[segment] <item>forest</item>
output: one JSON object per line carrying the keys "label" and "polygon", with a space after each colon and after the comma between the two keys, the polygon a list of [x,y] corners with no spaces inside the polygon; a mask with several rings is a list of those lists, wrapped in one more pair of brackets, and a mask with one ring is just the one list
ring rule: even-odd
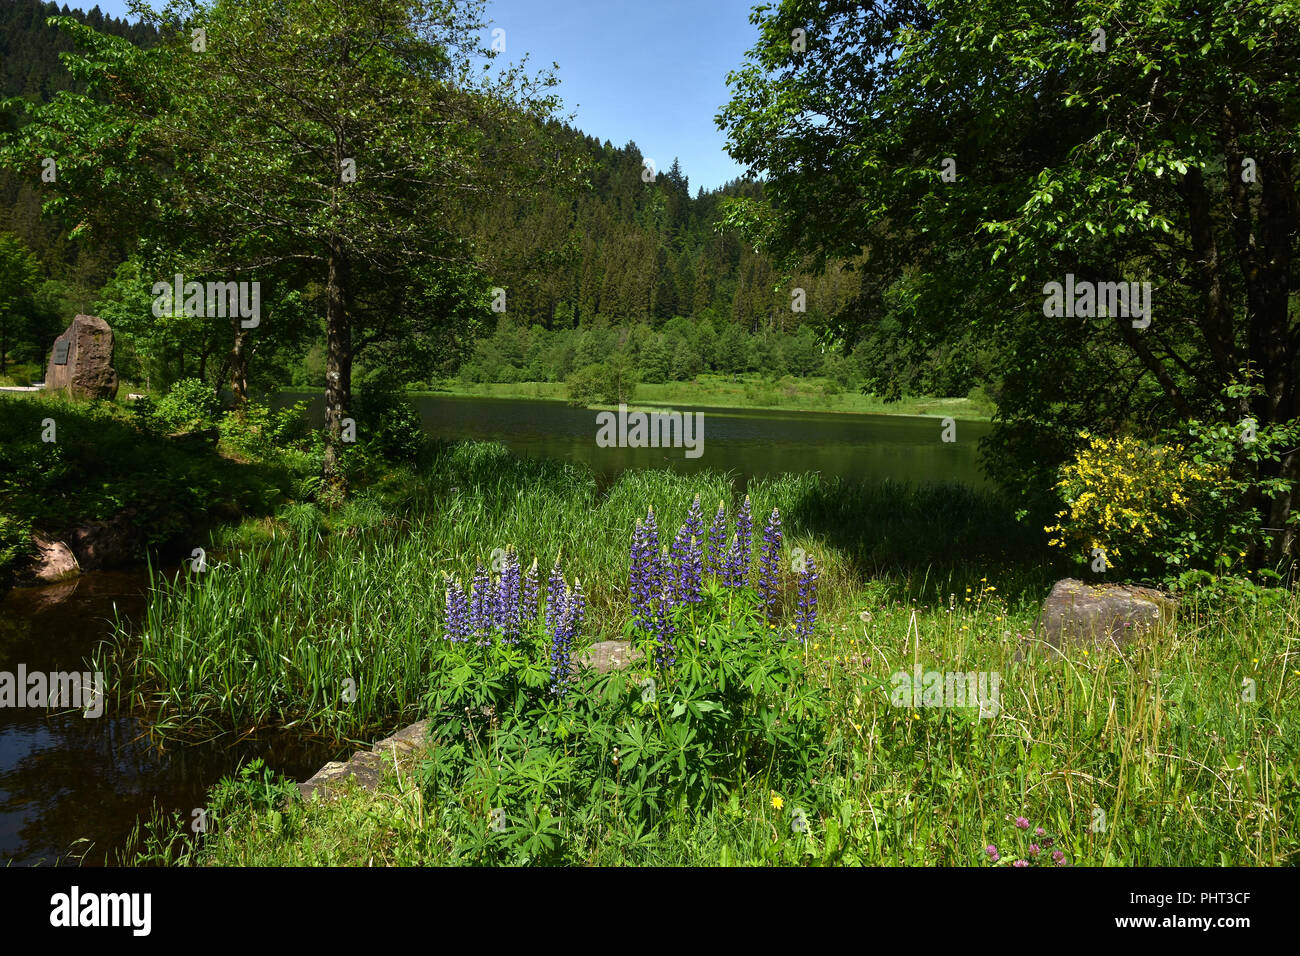
{"label": "forest", "polygon": [[[448,378],[469,382],[563,381],[614,351],[652,382],[687,380],[702,371],[824,377],[888,397],[918,394],[962,396],[993,381],[992,357],[973,343],[910,333],[904,316],[891,309],[865,334],[835,333],[829,323],[861,295],[861,281],[847,258],[820,274],[784,268],[725,225],[722,209],[728,198],[762,195],[757,183],[737,180],[711,192],[694,191],[677,161],[644,183],[645,158],[634,142],[617,147],[559,122],[553,132],[573,162],[588,171],[581,187],[495,201],[474,217],[472,235],[479,251],[473,279],[480,293],[495,286],[509,289],[509,307],[499,316],[484,303],[443,318],[418,359],[397,370],[390,350],[370,363],[358,348],[359,374],[368,370],[426,388]],[[0,376],[13,361],[31,378],[62,316],[81,311],[102,315],[121,333],[120,367],[128,380],[161,390],[186,377],[199,377],[217,390],[228,387],[230,339],[222,323],[193,323],[165,335],[156,328],[140,290],[142,265],[125,229],[71,240],[67,227],[40,214],[40,186],[30,178],[0,170],[0,262],[6,290]],[[0,95],[45,104],[60,90],[84,92],[57,57],[73,48],[69,34],[46,22],[55,13],[145,48],[157,40],[154,28],[29,0],[8,0],[1,10],[5,64]],[[248,374],[255,387],[312,386],[324,375],[325,337],[320,303],[286,292],[295,280],[288,276],[265,294],[281,316],[276,337],[252,344]],[[792,309],[791,289],[804,292],[802,308]],[[11,108],[4,116],[11,127],[23,118]]]}

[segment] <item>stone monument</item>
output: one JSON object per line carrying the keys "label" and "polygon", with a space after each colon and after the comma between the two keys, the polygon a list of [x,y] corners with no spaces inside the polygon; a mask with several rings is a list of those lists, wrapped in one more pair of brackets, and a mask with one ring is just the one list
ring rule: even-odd
{"label": "stone monument", "polygon": [[85,399],[114,399],[118,389],[118,379],[112,363],[114,342],[112,330],[100,317],[78,314],[68,328],[55,341],[45,380],[45,391],[65,390],[71,397]]}

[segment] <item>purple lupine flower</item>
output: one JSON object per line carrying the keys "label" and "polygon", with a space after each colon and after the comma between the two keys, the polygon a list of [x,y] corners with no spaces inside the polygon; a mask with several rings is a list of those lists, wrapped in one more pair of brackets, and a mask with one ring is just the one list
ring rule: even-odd
{"label": "purple lupine flower", "polygon": [[518,556],[513,548],[508,547],[496,593],[496,619],[502,643],[513,644],[517,643],[520,635],[520,606],[521,572]]}
{"label": "purple lupine flower", "polygon": [[492,589],[490,575],[480,562],[477,567],[473,580],[469,602],[470,606],[469,621],[472,635],[480,644],[490,641],[492,618]]}
{"label": "purple lupine flower", "polygon": [[806,642],[811,636],[817,617],[817,575],[814,559],[810,556],[806,556],[804,570],[800,572],[798,584],[799,591],[797,612],[795,622],[797,635],[801,641]]}
{"label": "purple lupine flower", "polygon": [[708,532],[708,541],[705,564],[706,573],[720,576],[724,573],[726,557],[725,553],[726,541],[726,519],[725,502],[720,500],[717,511]]}
{"label": "purple lupine flower", "polygon": [[679,591],[682,601],[688,603],[697,603],[702,601],[703,554],[701,548],[701,541],[693,536],[689,539],[686,555],[686,562],[679,572]]}
{"label": "purple lupine flower", "polygon": [[[561,577],[559,590],[553,588],[548,591],[548,625],[552,638],[551,662],[551,692],[559,696],[565,696],[570,676],[571,640],[570,633],[573,623],[573,606],[572,593],[564,587]],[[553,573],[552,586],[557,581]]]}
{"label": "purple lupine flower", "polygon": [[539,575],[537,561],[535,557],[523,581],[521,591],[521,622],[523,626],[530,627],[536,623],[538,617]]}
{"label": "purple lupine flower", "polygon": [[704,530],[701,506],[699,495],[696,494],[688,513],[685,525],[688,537],[693,537],[702,541],[704,537]]}
{"label": "purple lupine flower", "polygon": [[732,587],[747,587],[751,560],[752,520],[751,509],[749,496],[747,494],[737,515],[735,534],[728,562],[728,585]]}
{"label": "purple lupine flower", "polygon": [[565,606],[566,586],[562,573],[559,552],[548,580],[545,619],[546,627],[553,633],[559,622]]}
{"label": "purple lupine flower", "polygon": [[745,566],[740,543],[737,535],[733,534],[724,569],[724,585],[730,588],[735,588],[744,586],[746,582],[746,573],[741,569]]}
{"label": "purple lupine flower", "polygon": [[667,568],[675,603],[694,603],[701,601],[701,558],[699,552],[698,538],[689,534],[689,525],[683,525],[673,540],[671,564]]}
{"label": "purple lupine flower", "polygon": [[629,593],[632,611],[636,627],[648,633],[652,630],[653,614],[652,604],[654,591],[651,575],[651,564],[646,553],[646,535],[643,522],[638,519],[633,535],[630,554]]}
{"label": "purple lupine flower", "polygon": [[470,627],[469,622],[469,603],[458,582],[448,576],[446,595],[446,628],[445,639],[454,643],[465,642],[469,640]]}
{"label": "purple lupine flower", "polygon": [[655,663],[662,668],[672,667],[676,662],[674,640],[675,628],[672,619],[673,603],[671,589],[665,585],[661,591],[656,607],[655,626],[655,635],[657,643]]}
{"label": "purple lupine flower", "polygon": [[632,541],[629,589],[631,602],[637,627],[647,634],[654,633],[654,618],[653,603],[662,588],[664,569],[660,560],[660,551],[652,507],[644,523],[639,521]]}
{"label": "purple lupine flower", "polygon": [[778,509],[774,507],[763,533],[763,542],[760,560],[760,574],[758,588],[768,620],[772,622],[775,618],[778,591],[777,580],[779,556],[782,540],[781,520]]}
{"label": "purple lupine flower", "polygon": [[647,513],[645,524],[645,546],[649,561],[649,568],[652,579],[656,586],[656,592],[666,572],[665,562],[661,557],[661,549],[656,520],[651,506]]}

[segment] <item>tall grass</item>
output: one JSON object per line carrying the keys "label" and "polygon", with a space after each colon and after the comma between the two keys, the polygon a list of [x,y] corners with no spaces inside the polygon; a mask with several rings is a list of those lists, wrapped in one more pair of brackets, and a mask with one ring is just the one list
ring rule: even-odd
{"label": "tall grass", "polygon": [[[1177,625],[1147,636],[1121,653],[1077,650],[1058,660],[1031,650],[1024,661],[1013,659],[1034,612],[1006,600],[997,584],[987,583],[934,604],[876,594],[822,622],[808,652],[807,682],[829,689],[833,708],[826,732],[825,759],[806,783],[775,793],[761,772],[738,780],[729,799],[701,813],[671,816],[649,833],[630,826],[620,812],[617,788],[600,814],[583,812],[591,794],[568,794],[559,783],[547,796],[561,814],[565,861],[581,865],[756,864],[978,865],[990,863],[984,847],[997,845],[1004,865],[1029,856],[1031,835],[1015,829],[1013,819],[1022,815],[1056,839],[1036,859],[1061,849],[1068,865],[1207,866],[1282,865],[1300,862],[1300,672],[1294,659],[1300,639],[1300,599],[1281,593],[1275,602],[1207,605],[1195,598]],[[407,774],[388,778],[378,799],[352,791],[334,803],[269,811],[251,800],[227,805],[221,833],[202,848],[197,861],[217,865],[390,864],[453,863],[464,858],[464,821],[482,794],[434,799]],[[1000,713],[984,720],[972,709],[895,707],[890,701],[891,675],[916,664],[927,670],[995,670],[1002,674]],[[795,808],[806,811],[806,832],[790,826]],[[1243,694],[1243,677],[1257,682],[1253,701]]]}
{"label": "tall grass", "polygon": [[[628,547],[636,521],[653,506],[666,544],[698,493],[708,522],[721,499],[733,516],[745,491],[724,474],[681,475],[667,470],[628,471],[602,497],[590,472],[569,464],[516,458],[498,443],[444,445],[426,470],[391,481],[333,515],[295,504],[261,536],[230,535],[208,557],[208,571],[156,578],[145,623],[138,636],[119,630],[110,666],[116,674],[114,684],[137,705],[154,712],[163,733],[210,735],[277,724],[354,738],[416,716],[419,697],[429,686],[430,645],[442,637],[444,574],[468,581],[478,562],[489,564],[494,550],[514,546],[526,564],[536,557],[543,577],[559,554],[568,578],[579,577],[590,600],[587,636],[594,641],[619,636],[627,616]],[[756,481],[748,489],[758,527],[775,506],[782,512],[787,549],[803,547],[821,567],[824,612],[833,612],[870,573],[892,572],[896,588],[913,595],[956,587],[971,577],[974,558],[1022,559],[1014,544],[1019,532],[995,496],[956,487],[845,483],[802,474]],[[354,687],[356,700],[344,700],[345,689]]]}

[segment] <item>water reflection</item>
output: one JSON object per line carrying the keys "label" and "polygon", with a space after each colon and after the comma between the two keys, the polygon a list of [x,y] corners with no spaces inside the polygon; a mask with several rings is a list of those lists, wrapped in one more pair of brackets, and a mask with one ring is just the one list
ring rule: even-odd
{"label": "water reflection", "polygon": [[[0,708],[0,864],[28,865],[78,861],[99,865],[110,859],[140,817],[147,817],[155,806],[184,812],[203,805],[207,788],[250,756],[262,755],[284,772],[306,777],[332,756],[332,750],[289,738],[242,742],[238,748],[214,744],[160,748],[138,719],[116,713],[110,688],[103,717],[88,720],[80,711],[61,712],[27,708]],[[115,613],[128,623],[139,619],[144,612],[148,579],[143,571],[92,572],[74,580],[46,587],[13,589],[0,602],[0,670],[15,672],[20,662],[30,671],[82,671],[96,644],[110,636]],[[93,845],[77,844],[81,838],[93,839]]]}
{"label": "water reflection", "polygon": [[[602,485],[628,468],[671,468],[685,472],[709,470],[736,472],[741,481],[788,472],[819,472],[848,479],[889,478],[917,483],[958,482],[975,488],[989,485],[976,462],[978,442],[991,428],[985,422],[956,422],[955,442],[942,441],[942,418],[930,417],[703,408],[704,416],[703,455],[687,459],[684,449],[640,448],[598,448],[596,412],[558,402],[445,396],[419,396],[413,399],[428,434],[446,440],[474,439],[500,441],[517,454],[579,462],[592,469]],[[281,392],[273,400],[276,408],[305,399],[315,425],[324,422],[323,395],[306,392]]]}

